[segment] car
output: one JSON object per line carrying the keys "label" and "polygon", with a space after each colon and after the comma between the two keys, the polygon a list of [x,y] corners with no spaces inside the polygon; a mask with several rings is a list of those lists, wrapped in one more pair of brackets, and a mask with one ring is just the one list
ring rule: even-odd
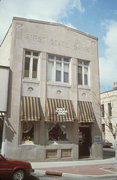
{"label": "car", "polygon": [[114,145],[112,143],[106,140],[103,142],[103,148],[110,148]]}
{"label": "car", "polygon": [[31,165],[31,163],[23,161],[8,159],[4,157],[4,156],[0,154],[0,179],[4,179],[8,178],[7,179],[17,180],[21,180],[28,179],[25,177],[29,177],[34,171],[34,170]]}

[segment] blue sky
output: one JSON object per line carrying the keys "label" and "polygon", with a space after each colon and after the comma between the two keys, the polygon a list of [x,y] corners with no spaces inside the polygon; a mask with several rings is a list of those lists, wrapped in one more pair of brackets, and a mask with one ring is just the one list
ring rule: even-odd
{"label": "blue sky", "polygon": [[113,88],[113,82],[117,81],[117,75],[116,77],[117,67],[117,0],[24,0],[1,0],[0,3],[0,41],[1,43],[12,21],[13,16],[42,20],[56,22],[61,23],[66,25],[77,29],[88,34],[98,37],[99,52],[100,72],[100,83],[101,91],[105,91],[109,90]]}

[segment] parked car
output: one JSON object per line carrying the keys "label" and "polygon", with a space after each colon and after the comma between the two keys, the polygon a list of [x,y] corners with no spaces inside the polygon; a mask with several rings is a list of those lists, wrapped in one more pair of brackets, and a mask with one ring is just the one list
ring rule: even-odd
{"label": "parked car", "polygon": [[28,162],[21,161],[8,159],[4,157],[0,154],[0,179],[5,179],[5,178],[9,179],[7,178],[14,180],[24,180],[25,178],[27,179],[26,177],[30,176],[34,170],[32,168],[31,164]]}
{"label": "parked car", "polygon": [[103,142],[103,148],[110,148],[114,145],[112,143],[106,140]]}

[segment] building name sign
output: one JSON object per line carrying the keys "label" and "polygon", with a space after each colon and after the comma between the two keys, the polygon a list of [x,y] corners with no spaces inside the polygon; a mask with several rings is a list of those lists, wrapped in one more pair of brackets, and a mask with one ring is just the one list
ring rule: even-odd
{"label": "building name sign", "polygon": [[61,47],[74,50],[79,50],[81,48],[82,50],[82,48],[89,51],[90,45],[91,47],[91,42],[89,41],[87,41],[87,44],[86,42],[84,47],[82,43],[79,39],[74,40],[73,43],[71,42],[73,44],[68,43],[68,42],[63,40],[53,39],[53,37],[43,36],[39,36],[41,35],[28,33],[24,35],[24,37],[26,40],[35,42],[39,43],[43,43],[45,46],[45,44],[49,44],[53,46],[59,47],[59,48]]}
{"label": "building name sign", "polygon": [[56,114],[59,115],[66,115],[67,114],[67,110],[64,108],[56,108]]}

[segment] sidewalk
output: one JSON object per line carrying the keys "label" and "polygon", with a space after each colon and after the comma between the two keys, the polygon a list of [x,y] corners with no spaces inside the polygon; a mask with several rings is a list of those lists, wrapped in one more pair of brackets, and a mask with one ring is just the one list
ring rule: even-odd
{"label": "sidewalk", "polygon": [[84,176],[102,177],[111,176],[111,177],[113,176],[117,177],[117,167],[116,169],[117,163],[115,158],[109,158],[111,159],[95,160],[89,160],[89,159],[74,161],[50,162],[33,162],[31,163],[33,168],[34,168],[36,173],[40,176],[42,176],[46,174],[46,172],[49,172],[55,174],[62,174],[62,176],[70,177],[71,176],[73,177]]}

